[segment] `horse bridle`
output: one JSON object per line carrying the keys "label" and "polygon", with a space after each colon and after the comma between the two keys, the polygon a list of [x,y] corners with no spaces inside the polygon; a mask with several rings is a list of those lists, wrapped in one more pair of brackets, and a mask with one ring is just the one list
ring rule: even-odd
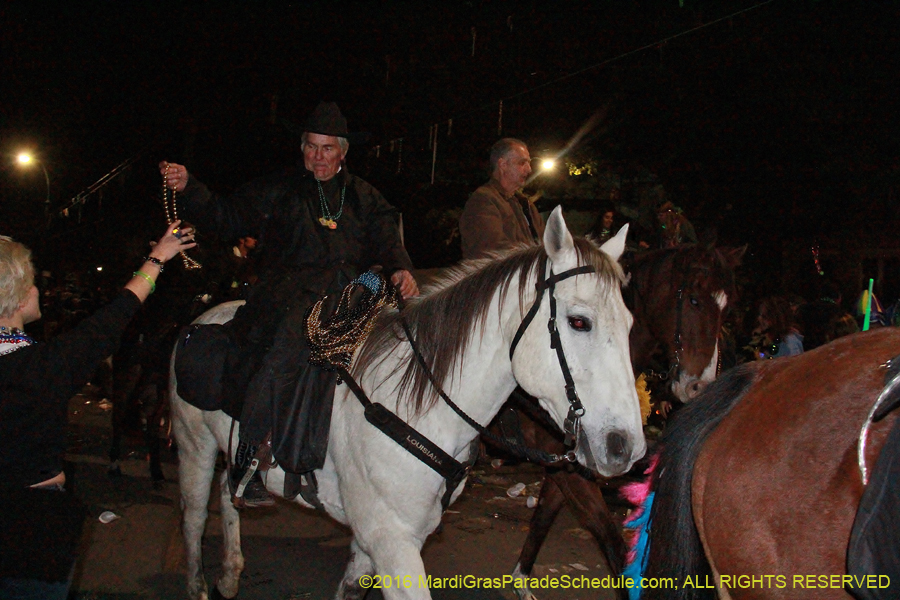
{"label": "horse bridle", "polygon": [[[453,492],[467,474],[471,465],[463,465],[390,411],[380,404],[372,402],[344,366],[338,366],[339,381],[347,385],[364,407],[365,419],[407,450],[414,456],[446,479],[447,485],[441,501],[444,511],[448,507]],[[596,268],[592,266],[581,266],[554,275],[548,261],[550,276],[536,284],[538,295],[519,327],[511,344],[509,355],[511,361],[517,346],[525,331],[538,312],[544,292],[549,289],[550,307],[550,317],[548,327],[551,337],[551,345],[556,351],[565,382],[566,393],[570,406],[564,425],[566,446],[574,448],[579,430],[580,418],[586,413],[580,401],[565,357],[556,323],[556,313],[555,284],[575,275],[596,272]],[[530,461],[547,466],[551,466],[566,463],[578,466],[574,449],[568,451],[562,456],[510,443],[492,433],[468,415],[452,401],[435,378],[419,349],[406,321],[401,317],[400,322],[417,361],[444,402],[473,429],[499,446]]]}
{"label": "horse bridle", "polygon": [[566,395],[570,405],[564,424],[565,445],[573,448],[576,444],[580,420],[585,411],[576,391],[574,382],[565,356],[556,322],[556,301],[554,293],[556,284],[571,277],[581,274],[596,272],[596,268],[588,265],[573,268],[556,275],[554,275],[548,260],[549,276],[536,284],[537,295],[533,304],[521,323],[511,343],[509,356],[512,361],[516,347],[538,311],[545,291],[549,289],[550,316],[548,322],[548,328],[551,339],[550,348],[556,350],[557,358],[564,378]]}
{"label": "horse bridle", "polygon": [[[685,289],[688,285],[687,276],[687,272],[684,272],[684,277],[675,294],[677,310],[676,311],[676,324],[673,339],[674,355],[673,360],[665,372],[659,373],[652,369],[648,369],[643,372],[649,377],[656,377],[661,381],[665,381],[677,379],[681,368],[681,361],[683,353],[682,331],[683,321],[683,300]],[[633,294],[640,297],[639,291],[635,285]]]}
{"label": "horse bridle", "polygon": [[[544,292],[549,290],[550,312],[548,327],[551,338],[551,348],[555,349],[565,383],[566,396],[570,405],[564,424],[565,446],[572,448],[576,445],[580,419],[584,415],[585,410],[578,396],[562,346],[556,323],[556,300],[554,295],[556,283],[577,275],[596,272],[596,267],[589,265],[575,267],[554,276],[548,260],[549,277],[536,283],[537,296],[519,326],[510,345],[509,356],[512,361],[517,345],[539,310]],[[401,325],[419,364],[442,399],[461,418],[481,435],[500,447],[516,455],[525,457],[529,461],[548,466],[564,462],[576,463],[574,448],[562,456],[510,443],[506,440],[493,434],[473,419],[454,403],[444,391],[426,363],[405,320],[401,319]]]}

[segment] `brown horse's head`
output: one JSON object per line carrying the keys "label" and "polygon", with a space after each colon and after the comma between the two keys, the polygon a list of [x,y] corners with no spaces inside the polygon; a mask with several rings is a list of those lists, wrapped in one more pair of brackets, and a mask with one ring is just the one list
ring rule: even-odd
{"label": "brown horse's head", "polygon": [[719,248],[697,245],[688,246],[651,252],[636,257],[631,270],[630,294],[635,322],[630,335],[632,365],[636,374],[652,367],[654,355],[661,351],[667,363],[661,367],[668,377],[672,392],[682,401],[690,401],[716,376],[718,360],[718,340],[726,309],[735,299],[734,268],[739,265],[746,248]]}

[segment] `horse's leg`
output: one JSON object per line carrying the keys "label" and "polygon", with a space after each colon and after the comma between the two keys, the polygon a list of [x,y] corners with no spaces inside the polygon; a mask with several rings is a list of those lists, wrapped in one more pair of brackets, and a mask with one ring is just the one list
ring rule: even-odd
{"label": "horse's leg", "polygon": [[377,529],[369,532],[366,540],[360,540],[360,546],[372,559],[377,573],[384,578],[391,578],[391,584],[384,583],[381,590],[385,600],[431,600],[431,593],[427,585],[422,584],[427,578],[421,554],[422,542],[416,543],[414,536],[402,534],[396,521],[388,520]]}
{"label": "horse's leg", "polygon": [[[545,474],[538,505],[533,514],[529,527],[529,532],[512,575],[516,579],[521,580],[531,576],[533,567],[540,549],[544,542],[554,521],[564,504],[565,497],[559,487],[549,476]],[[536,598],[528,587],[524,584],[513,589],[520,600],[535,600]]]}
{"label": "horse's leg", "polygon": [[581,525],[591,533],[598,543],[612,575],[619,576],[623,570],[627,548],[618,526],[608,508],[600,486],[575,473],[560,470],[550,473],[549,477],[560,489],[567,503]]}
{"label": "horse's leg", "polygon": [[221,515],[223,534],[223,572],[216,584],[216,588],[223,598],[233,598],[238,594],[239,579],[244,567],[244,558],[241,551],[240,528],[240,517],[237,509],[232,504],[227,471],[225,471],[220,480],[220,493]]}
{"label": "horse's leg", "polygon": [[375,573],[373,561],[367,554],[360,549],[354,537],[351,543],[351,557],[344,574],[336,595],[336,600],[362,600],[368,592],[371,586],[366,587],[360,586],[360,578],[363,576],[371,576]]}
{"label": "horse's leg", "polygon": [[[207,587],[202,570],[202,538],[208,514],[208,503],[218,450],[216,439],[205,423],[201,411],[176,397],[172,404],[174,432],[179,445],[179,480],[183,513],[182,526],[186,552],[188,597],[192,600],[208,600]],[[226,504],[230,506],[231,502],[223,503],[223,522]]]}
{"label": "horse's leg", "polygon": [[142,397],[146,422],[145,431],[145,443],[148,450],[149,468],[152,481],[157,484],[166,480],[162,470],[161,464],[160,423],[165,409],[164,392],[157,383],[147,383],[142,393]]}

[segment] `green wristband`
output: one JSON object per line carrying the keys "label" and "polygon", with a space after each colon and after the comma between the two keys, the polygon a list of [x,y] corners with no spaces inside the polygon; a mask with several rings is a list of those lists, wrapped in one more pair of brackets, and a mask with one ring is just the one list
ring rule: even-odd
{"label": "green wristband", "polygon": [[132,276],[138,277],[138,276],[143,278],[147,281],[150,286],[150,293],[152,294],[156,289],[155,283],[151,277],[147,274],[141,271],[135,271]]}

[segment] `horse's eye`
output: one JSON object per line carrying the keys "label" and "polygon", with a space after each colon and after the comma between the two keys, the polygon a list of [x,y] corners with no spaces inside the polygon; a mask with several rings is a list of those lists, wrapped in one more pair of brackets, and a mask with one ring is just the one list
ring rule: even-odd
{"label": "horse's eye", "polygon": [[699,302],[697,298],[692,296],[691,298],[690,296],[690,303],[694,306],[699,306]]}
{"label": "horse's eye", "polygon": [[568,317],[568,322],[571,328],[577,331],[581,331],[586,332],[592,330],[592,323],[587,317],[573,316]]}

